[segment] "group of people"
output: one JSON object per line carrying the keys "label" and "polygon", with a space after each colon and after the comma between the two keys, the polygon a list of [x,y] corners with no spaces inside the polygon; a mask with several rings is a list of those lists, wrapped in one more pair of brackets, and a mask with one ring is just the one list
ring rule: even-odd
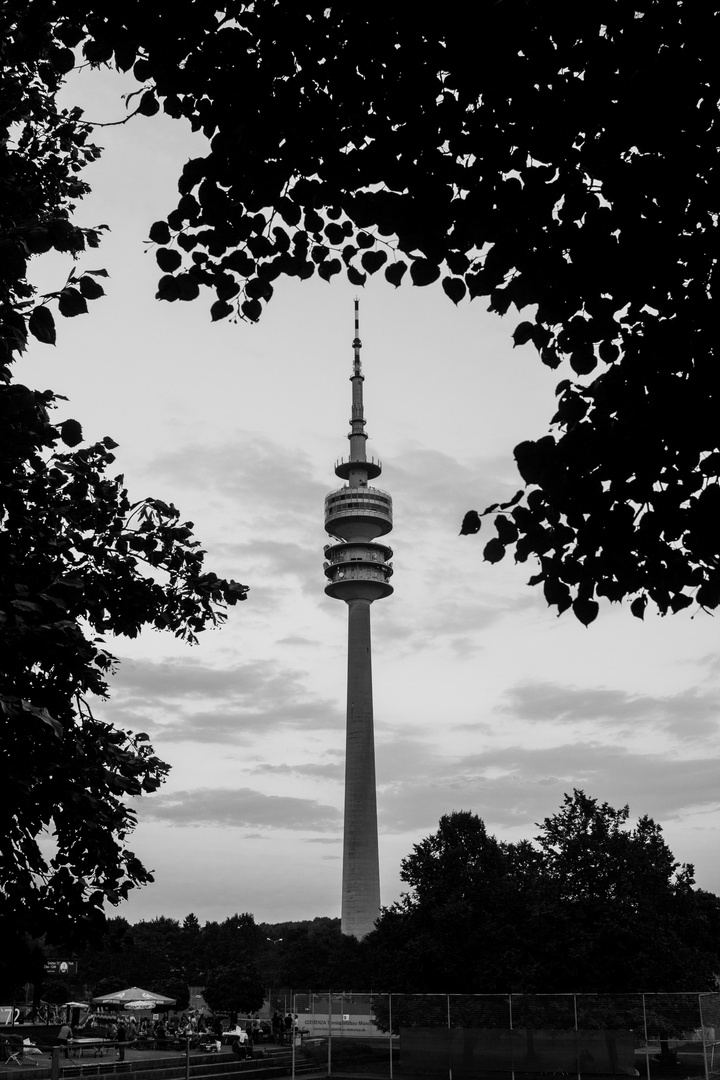
{"label": "group of people", "polygon": [[[137,1018],[134,1014],[126,1015],[122,1013],[116,1018],[105,1019],[94,1014],[90,1015],[85,1024],[80,1025],[85,1036],[101,1027],[105,1029],[100,1033],[106,1042],[117,1044],[117,1060],[125,1060],[126,1045],[134,1043],[138,1040],[153,1039],[160,1048],[166,1045],[170,1040],[205,1033],[208,1029],[205,1017],[184,1016],[179,1019],[173,1018],[166,1023],[164,1019],[154,1020],[147,1017]],[[63,1049],[64,1057],[69,1058],[71,1046],[75,1038],[73,1026],[67,1022],[61,1025],[56,1041]]]}
{"label": "group of people", "polygon": [[293,1018],[289,1012],[285,1018],[276,1010],[270,1021],[253,1018],[248,1019],[243,1029],[238,1028],[232,1032],[231,1047],[233,1052],[240,1057],[252,1057],[254,1046],[264,1041],[272,1042],[281,1045],[291,1042],[293,1026],[297,1026],[297,1016]]}
{"label": "group of people", "polygon": [[293,1016],[290,1012],[283,1017],[277,1010],[273,1014],[271,1020],[272,1041],[282,1045],[286,1042],[291,1042],[293,1026],[297,1026],[297,1015]]}
{"label": "group of people", "polygon": [[[208,1021],[203,1014],[184,1014],[179,1018],[153,1020],[147,1017],[137,1018],[134,1014],[126,1015],[122,1013],[117,1017],[106,1020],[91,1014],[82,1027],[91,1031],[101,1024],[105,1028],[104,1039],[117,1046],[117,1059],[125,1060],[126,1045],[143,1039],[152,1039],[159,1048],[165,1047],[172,1040],[206,1035],[217,1038],[219,1047],[223,1031],[221,1020]],[[242,1057],[253,1057],[253,1046],[265,1040],[282,1045],[291,1041],[293,1026],[297,1026],[297,1017],[289,1013],[284,1017],[276,1010],[269,1022],[258,1018],[248,1019],[244,1029],[233,1033],[231,1046],[234,1053]],[[56,1039],[67,1059],[74,1037],[73,1028],[70,1023],[63,1023]]]}
{"label": "group of people", "polygon": [[[137,1032],[137,1022],[133,1016],[126,1022],[122,1016],[117,1023],[113,1020],[107,1026],[104,1038],[109,1041],[117,1044],[117,1060],[125,1060],[126,1042],[135,1040]],[[74,1030],[70,1023],[66,1022],[61,1025],[56,1041],[63,1049],[63,1057],[69,1058],[72,1044],[75,1038]],[[87,1025],[91,1031],[97,1025],[97,1021],[91,1021]],[[96,1055],[98,1051],[97,1045],[95,1051]],[[131,1026],[130,1020],[134,1022]]]}

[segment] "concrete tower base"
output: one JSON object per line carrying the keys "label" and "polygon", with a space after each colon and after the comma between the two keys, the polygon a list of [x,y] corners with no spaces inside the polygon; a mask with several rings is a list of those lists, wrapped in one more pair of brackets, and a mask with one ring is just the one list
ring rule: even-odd
{"label": "concrete tower base", "polygon": [[372,930],[380,910],[379,862],[377,820],[372,683],[370,599],[356,598],[348,601],[348,678],[342,897],[341,932],[361,939]]}

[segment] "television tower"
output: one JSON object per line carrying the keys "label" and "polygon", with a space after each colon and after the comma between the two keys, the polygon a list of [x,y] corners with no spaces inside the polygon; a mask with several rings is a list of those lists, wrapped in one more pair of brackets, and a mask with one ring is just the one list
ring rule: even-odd
{"label": "television tower", "polygon": [[347,483],[325,498],[325,530],[336,541],[325,546],[326,593],[348,605],[348,673],[341,932],[361,939],[372,930],[380,911],[379,867],[373,717],[370,612],[371,603],[394,592],[389,580],[392,574],[392,549],[374,541],[392,530],[392,498],[385,492],[368,484],[382,473],[381,462],[367,459],[359,330],[359,301],[355,299],[355,336],[353,341],[352,406],[349,458],[335,463],[335,474]]}

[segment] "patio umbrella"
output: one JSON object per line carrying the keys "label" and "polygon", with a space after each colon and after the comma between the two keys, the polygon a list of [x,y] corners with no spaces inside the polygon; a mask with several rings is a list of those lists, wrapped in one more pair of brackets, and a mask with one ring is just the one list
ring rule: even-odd
{"label": "patio umbrella", "polygon": [[[93,1004],[106,1005],[116,1005],[124,1008],[128,1002],[143,1002],[145,1008],[150,1008],[175,1004],[175,999],[136,987],[131,988],[113,993],[92,998]],[[137,1005],[133,1007],[141,1007]]]}

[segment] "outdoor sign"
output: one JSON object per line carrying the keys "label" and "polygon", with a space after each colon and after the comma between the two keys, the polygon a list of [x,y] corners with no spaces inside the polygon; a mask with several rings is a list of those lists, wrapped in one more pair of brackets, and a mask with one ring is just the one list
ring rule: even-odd
{"label": "outdoor sign", "polygon": [[375,1024],[370,1014],[332,1014],[330,1030],[328,1024],[328,1015],[319,1012],[311,1013],[299,1012],[297,1022],[298,1028],[309,1032],[311,1036],[327,1038],[329,1029],[331,1037],[374,1037],[383,1036],[387,1039],[387,1033],[383,1033]]}
{"label": "outdoor sign", "polygon": [[78,966],[77,961],[61,960],[45,960],[45,970],[47,974],[58,975],[62,977],[70,975],[77,976]]}

